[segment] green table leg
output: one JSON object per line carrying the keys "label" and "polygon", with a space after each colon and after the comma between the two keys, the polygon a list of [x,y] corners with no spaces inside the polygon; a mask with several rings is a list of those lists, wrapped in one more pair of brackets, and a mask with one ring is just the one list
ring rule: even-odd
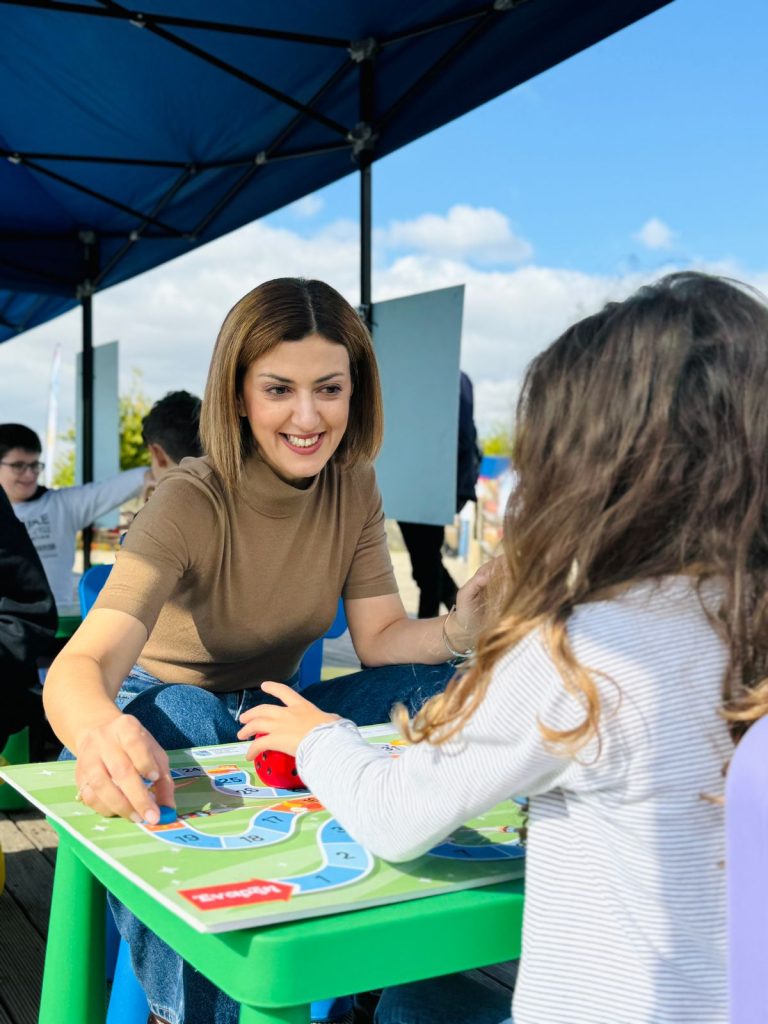
{"label": "green table leg", "polygon": [[103,1024],[106,1011],[105,966],[105,902],[104,889],[74,854],[67,838],[63,836],[58,850],[47,945],[39,1024],[61,1024],[65,1021],[80,1024]]}
{"label": "green table leg", "polygon": [[310,1024],[310,1009],[308,1005],[276,1009],[260,1009],[242,1004],[240,1009],[239,1018],[239,1024]]}

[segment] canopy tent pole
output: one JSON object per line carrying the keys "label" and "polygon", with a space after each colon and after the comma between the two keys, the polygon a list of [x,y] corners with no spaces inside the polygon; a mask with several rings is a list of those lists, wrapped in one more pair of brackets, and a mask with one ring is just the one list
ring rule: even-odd
{"label": "canopy tent pole", "polygon": [[373,130],[374,111],[374,89],[375,79],[374,58],[378,48],[377,42],[370,38],[353,44],[350,48],[350,56],[360,66],[359,87],[359,102],[360,120],[351,134],[353,144],[353,154],[360,168],[360,313],[369,329],[373,328],[372,289],[372,173],[373,153],[376,137]]}
{"label": "canopy tent pole", "polygon": [[361,314],[368,328],[372,329],[371,275],[372,271],[371,265],[372,259],[371,247],[372,229],[372,183],[371,164],[368,163],[360,168],[360,304]]}
{"label": "canopy tent pole", "polygon": [[[82,483],[93,482],[94,451],[93,418],[94,373],[93,354],[93,315],[92,308],[94,284],[98,271],[98,245],[95,233],[90,231],[80,233],[80,239],[83,244],[85,277],[78,290],[82,308],[82,338],[81,419],[82,441],[81,445],[82,461]],[[90,568],[93,528],[89,525],[83,529],[83,570]]]}

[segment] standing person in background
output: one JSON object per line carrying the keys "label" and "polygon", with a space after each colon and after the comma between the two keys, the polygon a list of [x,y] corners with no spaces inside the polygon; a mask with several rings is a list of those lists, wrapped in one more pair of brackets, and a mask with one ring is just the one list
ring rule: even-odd
{"label": "standing person in background", "polygon": [[46,652],[55,632],[57,619],[54,601],[39,558],[25,529],[15,516],[5,492],[0,489],[0,752],[5,745],[10,735],[30,724],[41,715],[40,696],[33,692],[38,682],[36,659]]}
{"label": "standing person in background", "polygon": [[103,482],[49,490],[37,482],[44,465],[40,460],[42,450],[39,436],[28,427],[13,423],[0,424],[0,484],[11,503],[16,516],[24,523],[42,563],[59,611],[77,603],[76,590],[77,578],[73,572],[77,533],[99,517],[140,494],[151,478],[151,471],[144,468],[131,469]]}
{"label": "standing person in background", "polygon": [[[441,603],[448,611],[453,607],[458,587],[441,560],[444,537],[444,527],[439,525],[405,522],[398,523],[411,560],[412,574],[420,592],[418,618],[430,618],[438,615]],[[459,416],[457,462],[457,493],[456,510],[458,515],[467,501],[475,501],[475,486],[478,476],[481,458],[473,415],[473,388],[470,378],[462,370],[460,378]]]}
{"label": "standing person in background", "polygon": [[155,485],[170,470],[177,467],[183,459],[189,457],[197,458],[203,455],[199,434],[201,399],[184,390],[168,393],[154,404],[142,422],[142,433],[144,442],[150,454],[152,475]]}

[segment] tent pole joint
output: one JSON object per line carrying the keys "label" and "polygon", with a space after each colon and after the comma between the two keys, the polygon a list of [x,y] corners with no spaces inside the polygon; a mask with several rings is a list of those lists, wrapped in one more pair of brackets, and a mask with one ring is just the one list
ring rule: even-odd
{"label": "tent pole joint", "polygon": [[359,64],[366,60],[372,59],[378,52],[380,48],[376,38],[369,37],[364,39],[351,42],[348,51],[352,61]]}
{"label": "tent pole joint", "polygon": [[373,151],[378,135],[374,132],[373,127],[370,123],[360,121],[348,134],[348,138],[352,145],[352,152],[353,158],[357,159],[364,153]]}

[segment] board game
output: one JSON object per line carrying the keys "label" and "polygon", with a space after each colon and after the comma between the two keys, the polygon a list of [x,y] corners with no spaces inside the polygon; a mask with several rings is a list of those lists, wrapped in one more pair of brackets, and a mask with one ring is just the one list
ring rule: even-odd
{"label": "board game", "polygon": [[[247,742],[181,750],[169,754],[178,812],[176,822],[152,826],[115,818],[104,818],[75,801],[74,761],[2,767],[0,774],[29,800],[114,867],[200,932],[218,932],[334,913],[428,896],[523,876],[524,848],[521,842],[522,812],[516,801],[508,800],[468,823],[422,857],[399,866],[379,860],[356,842],[309,791],[266,788],[256,777],[253,764],[245,759]],[[389,724],[362,729],[368,740],[397,756],[403,743]]]}

